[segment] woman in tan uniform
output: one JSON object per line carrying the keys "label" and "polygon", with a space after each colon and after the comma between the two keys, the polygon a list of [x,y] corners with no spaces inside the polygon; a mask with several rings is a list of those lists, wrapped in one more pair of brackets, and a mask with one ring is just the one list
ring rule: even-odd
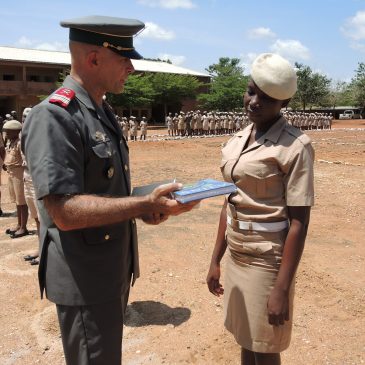
{"label": "woman in tan uniform", "polygon": [[[244,105],[251,123],[244,130],[237,133],[229,141],[222,150],[221,170],[225,180],[236,183],[237,193],[231,194],[222,208],[216,242],[207,279],[208,288],[213,294],[218,296],[224,293],[225,315],[225,326],[231,332],[242,349],[241,362],[246,365],[280,365],[280,353],[289,346],[291,336],[295,274],[304,246],[310,214],[310,208],[313,204],[314,197],[313,186],[313,164],[314,154],[309,137],[290,125],[280,113],[281,108],[286,107],[296,90],[297,85],[295,72],[291,65],[280,56],[272,54],[262,54],[253,62],[250,82],[244,96]],[[228,254],[226,259],[224,292],[220,280],[220,262],[228,246]]]}

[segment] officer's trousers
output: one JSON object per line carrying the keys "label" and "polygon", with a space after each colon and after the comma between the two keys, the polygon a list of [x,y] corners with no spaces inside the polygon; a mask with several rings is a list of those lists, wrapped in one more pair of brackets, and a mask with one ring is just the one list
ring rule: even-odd
{"label": "officer's trousers", "polygon": [[73,306],[57,305],[57,311],[61,332],[62,340],[66,363],[68,365],[121,365],[122,340],[124,316],[128,299],[129,289],[121,299],[115,300],[105,303],[93,305],[79,306]]}

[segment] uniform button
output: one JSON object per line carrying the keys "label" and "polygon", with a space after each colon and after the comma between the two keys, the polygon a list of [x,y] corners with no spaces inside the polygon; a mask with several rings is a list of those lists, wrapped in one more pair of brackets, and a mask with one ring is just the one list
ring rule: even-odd
{"label": "uniform button", "polygon": [[126,164],[124,165],[125,171],[128,171],[128,165]]}
{"label": "uniform button", "polygon": [[104,238],[106,239],[104,240],[109,240],[110,238],[110,237],[107,233]]}
{"label": "uniform button", "polygon": [[107,175],[110,180],[114,175],[114,167],[112,166],[110,167],[109,168],[107,172]]}

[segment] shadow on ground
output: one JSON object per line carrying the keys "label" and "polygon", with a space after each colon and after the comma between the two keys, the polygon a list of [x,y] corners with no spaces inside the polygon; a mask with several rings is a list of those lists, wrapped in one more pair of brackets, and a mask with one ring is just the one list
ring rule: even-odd
{"label": "shadow on ground", "polygon": [[165,304],[154,301],[138,301],[136,302],[132,302],[127,308],[126,312],[125,325],[131,327],[139,327],[153,325],[160,325],[164,326],[170,324],[175,327],[180,325],[189,319],[191,314],[190,309],[182,307],[172,308]]}

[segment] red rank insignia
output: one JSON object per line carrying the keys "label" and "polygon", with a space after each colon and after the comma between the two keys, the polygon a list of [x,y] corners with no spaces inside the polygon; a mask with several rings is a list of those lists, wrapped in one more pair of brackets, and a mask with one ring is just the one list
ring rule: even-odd
{"label": "red rank insignia", "polygon": [[60,88],[53,94],[49,100],[50,103],[58,104],[63,107],[67,107],[75,95],[74,91],[68,88]]}

